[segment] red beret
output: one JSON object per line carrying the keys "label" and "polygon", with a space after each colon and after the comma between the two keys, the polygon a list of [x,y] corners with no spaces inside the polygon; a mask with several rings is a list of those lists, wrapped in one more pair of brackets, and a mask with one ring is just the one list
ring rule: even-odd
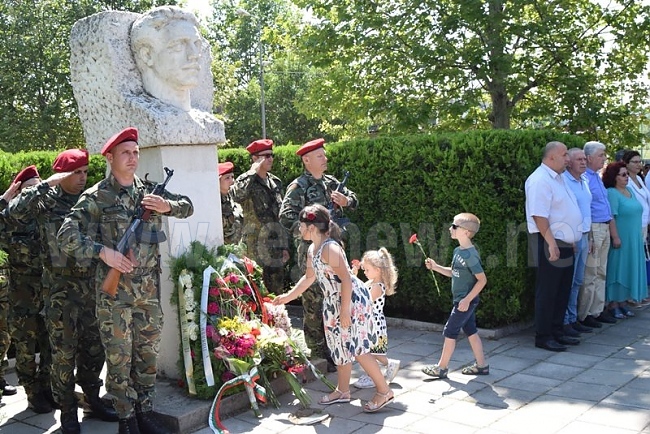
{"label": "red beret", "polygon": [[88,151],[84,149],[69,149],[59,154],[54,161],[52,167],[55,172],[71,172],[81,167],[89,164]]}
{"label": "red beret", "polygon": [[249,153],[253,155],[266,150],[271,150],[273,145],[273,141],[269,139],[261,139],[251,142],[246,148]]}
{"label": "red beret", "polygon": [[324,146],[325,140],[326,139],[321,138],[320,139],[316,139],[306,143],[299,148],[296,152],[297,155],[302,156],[303,156],[308,153],[320,148]]}
{"label": "red beret", "polygon": [[23,182],[33,178],[39,177],[40,179],[40,176],[35,165],[32,165],[25,168],[19,172],[16,176],[13,181],[13,183],[19,182]]}
{"label": "red beret", "polygon": [[233,172],[234,168],[234,164],[231,162],[223,162],[225,163],[220,163],[218,164],[218,168],[219,176],[221,176],[225,174]]}
{"label": "red beret", "polygon": [[129,141],[133,141],[137,143],[138,139],[138,132],[137,128],[133,127],[128,127],[113,136],[106,142],[101,151],[101,153],[104,157],[114,147],[119,144]]}

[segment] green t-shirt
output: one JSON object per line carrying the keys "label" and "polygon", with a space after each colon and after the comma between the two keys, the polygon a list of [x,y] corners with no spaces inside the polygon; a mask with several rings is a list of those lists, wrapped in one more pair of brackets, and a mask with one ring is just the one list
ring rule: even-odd
{"label": "green t-shirt", "polygon": [[466,249],[459,247],[455,248],[451,265],[452,273],[452,290],[454,303],[459,302],[471,291],[477,280],[475,275],[484,272],[479,254],[474,246]]}

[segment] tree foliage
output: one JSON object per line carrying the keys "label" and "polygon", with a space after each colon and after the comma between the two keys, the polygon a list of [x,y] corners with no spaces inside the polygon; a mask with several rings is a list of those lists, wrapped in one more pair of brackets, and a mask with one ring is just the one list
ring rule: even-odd
{"label": "tree foliage", "polygon": [[[3,42],[3,47],[0,51],[0,68],[3,72],[0,76],[0,149],[11,151],[26,149],[58,149],[68,147],[85,147],[84,140],[69,79],[69,64],[70,52],[68,43],[71,27],[79,19],[100,11],[112,9],[119,10],[142,11],[156,5],[156,1],[43,0],[5,0],[0,3],[0,38]],[[165,4],[175,4],[172,0]]]}
{"label": "tree foliage", "polygon": [[410,132],[440,128],[464,129],[481,127],[506,128],[544,124],[593,135],[619,121],[627,125],[647,98],[649,89],[640,80],[648,62],[649,7],[635,0],[612,0],[606,3],[587,0],[461,0],[394,0],[386,2],[375,0],[296,0],[298,4],[311,10],[316,19],[303,35],[302,53],[326,73],[311,90],[311,113],[315,116],[333,114],[342,119],[348,135],[358,135],[367,124],[379,124],[384,132]]}
{"label": "tree foliage", "polygon": [[240,2],[235,6],[214,3],[213,15],[208,22],[206,36],[224,64],[230,66],[230,83],[236,83],[223,99],[218,111],[224,115],[229,146],[237,147],[246,145],[261,136],[261,87],[260,68],[263,68],[264,92],[267,136],[279,144],[303,142],[324,134],[319,128],[320,120],[306,117],[300,110],[302,98],[306,95],[313,69],[306,66],[300,57],[296,56],[297,49],[295,35],[299,34],[303,14],[289,0],[262,0],[253,2]]}

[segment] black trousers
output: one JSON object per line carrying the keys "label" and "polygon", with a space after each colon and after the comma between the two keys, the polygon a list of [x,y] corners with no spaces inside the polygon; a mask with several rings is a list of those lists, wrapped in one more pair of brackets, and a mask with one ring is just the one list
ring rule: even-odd
{"label": "black trousers", "polygon": [[535,321],[536,343],[541,343],[563,335],[563,325],[565,312],[568,304],[574,272],[574,250],[573,245],[556,239],[560,252],[560,259],[552,262],[549,261],[549,246],[541,235],[537,233],[529,236],[530,249],[533,254],[537,269],[535,293]]}

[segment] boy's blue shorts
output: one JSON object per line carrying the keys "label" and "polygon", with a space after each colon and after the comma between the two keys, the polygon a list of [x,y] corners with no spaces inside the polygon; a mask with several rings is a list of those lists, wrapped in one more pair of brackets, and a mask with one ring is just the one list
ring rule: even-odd
{"label": "boy's blue shorts", "polygon": [[458,303],[455,303],[448,320],[443,330],[443,336],[452,339],[457,339],[461,329],[462,329],[466,336],[470,336],[477,333],[475,310],[479,303],[479,297],[475,297],[470,303],[467,311],[463,312],[458,310]]}

